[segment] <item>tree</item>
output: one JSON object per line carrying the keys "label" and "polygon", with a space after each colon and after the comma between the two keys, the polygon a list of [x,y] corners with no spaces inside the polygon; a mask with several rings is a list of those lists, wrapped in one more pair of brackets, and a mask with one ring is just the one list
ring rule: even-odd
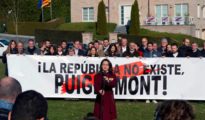
{"label": "tree", "polygon": [[97,29],[97,34],[102,35],[106,35],[108,33],[107,30],[107,22],[105,10],[106,8],[103,0],[99,3],[98,8],[97,23],[96,25]]}
{"label": "tree", "polygon": [[138,35],[140,31],[140,26],[139,13],[139,9],[137,0],[135,0],[132,6],[131,13],[131,20],[129,30],[129,34],[132,35]]}
{"label": "tree", "polygon": [[[2,8],[2,12],[1,14],[8,18],[10,18],[10,19],[15,27],[16,37],[18,34],[18,27],[19,11],[19,0],[2,0],[1,2],[1,6],[5,6],[3,7]],[[17,39],[18,41],[18,36]]]}

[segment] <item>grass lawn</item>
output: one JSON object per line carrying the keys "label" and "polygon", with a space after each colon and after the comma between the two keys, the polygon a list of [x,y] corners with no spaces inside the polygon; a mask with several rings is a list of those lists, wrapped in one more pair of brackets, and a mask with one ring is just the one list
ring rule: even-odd
{"label": "grass lawn", "polygon": [[[49,99],[48,102],[49,109],[48,110],[48,116],[49,120],[82,120],[82,119],[88,112],[92,112],[93,110],[94,101],[84,100],[75,100],[53,99]],[[147,104],[143,102],[139,101],[118,101],[116,102],[117,104],[118,120],[153,120],[153,116],[156,105],[151,103],[152,104]],[[196,120],[204,120],[205,118],[205,102],[191,102],[195,110],[196,114]],[[2,63],[0,63],[0,78],[2,78],[4,73],[4,67]]]}

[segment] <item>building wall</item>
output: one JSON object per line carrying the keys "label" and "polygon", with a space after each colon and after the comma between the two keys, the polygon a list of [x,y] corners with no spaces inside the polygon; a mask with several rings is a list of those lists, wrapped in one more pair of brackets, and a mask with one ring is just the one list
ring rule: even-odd
{"label": "building wall", "polygon": [[[82,11],[83,7],[94,7],[94,21],[96,21],[97,20],[98,4],[101,0],[71,0],[71,22],[83,22],[82,19]],[[129,5],[131,6],[133,4],[134,0],[109,0],[110,2],[110,13],[109,22],[119,24],[120,22],[120,6],[125,5]],[[144,1],[144,0],[140,0],[137,2],[139,2],[140,18],[141,23],[142,25],[145,18],[147,15],[148,8],[143,6],[147,6],[147,2]],[[108,6],[108,0],[104,0],[106,6]]]}
{"label": "building wall", "polygon": [[[194,36],[205,39],[204,35],[205,25],[205,16],[203,19],[203,11],[205,12],[203,9],[204,8],[205,9],[205,4],[205,0],[150,0],[150,14],[151,16],[155,16],[155,11],[156,5],[163,4],[167,4],[168,6],[168,15],[171,17],[175,16],[174,15],[175,4],[187,3],[189,7],[189,16],[194,18],[194,23],[196,27],[186,27],[188,28],[192,28],[195,33]],[[94,7],[94,21],[98,20],[97,19],[97,15],[98,3],[102,0],[71,0],[71,22],[83,22],[82,19],[82,11],[83,7]],[[110,2],[110,11],[109,16],[110,14],[109,21],[109,22],[118,24],[119,26],[120,24],[120,6],[125,5],[132,5],[134,1],[135,0],[109,0]],[[140,21],[141,25],[144,25],[145,18],[147,17],[148,13],[148,0],[138,0],[140,13]],[[197,17],[197,8],[198,4],[200,7],[200,18]],[[104,0],[104,1],[107,7],[108,5],[108,0]],[[169,32],[169,30],[164,29],[165,32]],[[185,27],[179,26],[177,27],[182,28],[184,28]],[[151,29],[153,27],[147,27]],[[193,35],[193,33],[192,33],[188,35]],[[162,28],[164,28],[163,25]],[[157,27],[158,28],[161,26]],[[183,30],[186,31],[188,30]]]}
{"label": "building wall", "polygon": [[[155,6],[159,4],[168,4],[168,15],[170,16],[174,16],[175,8],[175,4],[187,3],[189,6],[189,16],[194,18],[194,23],[196,27],[195,28],[193,31],[195,32],[195,36],[201,38],[203,38],[205,41],[205,37],[203,37],[203,29],[205,29],[205,18],[203,16],[204,12],[203,14],[203,9],[205,6],[205,0],[151,0],[151,5],[150,9],[152,17],[153,16],[155,16]],[[197,14],[198,10],[197,12],[198,7],[197,9],[198,4],[200,7],[200,18],[198,18]],[[180,26],[179,27],[180,29]]]}

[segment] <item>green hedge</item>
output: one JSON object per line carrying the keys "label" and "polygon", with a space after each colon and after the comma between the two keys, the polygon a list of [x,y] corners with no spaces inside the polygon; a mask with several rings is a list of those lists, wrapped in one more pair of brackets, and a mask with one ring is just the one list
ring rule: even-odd
{"label": "green hedge", "polygon": [[[18,34],[23,35],[34,35],[35,30],[38,29],[56,29],[56,27],[57,27],[61,24],[65,23],[64,19],[56,19],[55,21],[51,22],[19,22],[18,25]],[[15,24],[12,22],[8,22],[8,27],[7,25],[8,33],[13,34],[17,33],[15,31]]]}
{"label": "green hedge", "polygon": [[70,31],[54,30],[41,30],[43,29],[39,30],[41,29],[35,31],[35,38],[38,43],[40,43],[45,40],[50,40],[52,43],[57,44],[61,43],[63,40],[70,41],[78,40],[82,41],[82,31]]}
{"label": "green hedge", "polygon": [[[75,31],[79,31],[92,32],[96,33],[96,23],[94,22],[80,22],[78,23],[66,23],[61,25],[56,29],[61,30]],[[108,32],[113,32],[116,26],[117,25],[113,23],[109,23],[107,24]]]}
{"label": "green hedge", "polygon": [[160,41],[158,38],[162,38],[165,37],[170,38],[171,42],[170,40],[171,43],[176,43],[180,45],[181,45],[184,38],[188,38],[192,41],[190,42],[195,42],[199,44],[201,47],[203,44],[204,40],[194,37],[193,37],[189,35],[182,34],[178,34],[163,32],[158,32],[152,31],[145,29],[141,29],[140,34],[140,36],[148,36],[153,38],[157,38],[157,39],[157,41]]}
{"label": "green hedge", "polygon": [[142,37],[146,37],[148,38],[150,42],[155,42],[159,44],[160,44],[162,38],[167,38],[170,44],[173,43],[177,43],[178,45],[182,45],[182,42],[184,38],[189,38],[191,42],[195,42],[199,44],[199,46],[202,46],[204,41],[204,40],[193,37],[188,35],[180,34],[169,33],[163,32],[159,32],[151,31],[146,29],[142,29],[141,28],[140,33],[138,36],[134,35],[124,35],[122,34],[117,36],[120,37],[124,37],[128,39],[130,41],[136,42],[140,44],[141,43],[141,39]]}
{"label": "green hedge", "polygon": [[[96,32],[96,23],[94,22],[86,22],[86,23],[81,22],[79,23],[66,23],[61,25],[56,29],[60,30],[75,31],[80,31],[89,32],[93,32],[94,34],[94,39],[102,40],[103,39],[106,37],[108,37],[108,35],[97,35]],[[114,23],[107,23],[107,26],[108,32],[114,32],[115,28],[116,28],[116,24]]]}

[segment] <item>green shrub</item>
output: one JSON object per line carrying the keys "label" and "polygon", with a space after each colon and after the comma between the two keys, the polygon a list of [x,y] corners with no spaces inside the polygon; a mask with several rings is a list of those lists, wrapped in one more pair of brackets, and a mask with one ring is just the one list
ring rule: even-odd
{"label": "green shrub", "polygon": [[132,6],[131,13],[131,18],[129,30],[129,34],[132,35],[138,35],[140,31],[140,22],[139,17],[140,19],[139,14],[139,9],[137,0],[135,0]]}
{"label": "green shrub", "polygon": [[[23,35],[34,35],[35,30],[38,29],[54,29],[60,25],[61,24],[65,23],[64,19],[57,19],[56,21],[52,22],[19,22],[18,25],[18,34]],[[13,34],[17,33],[15,31],[15,24],[12,22],[8,22],[8,27],[7,25],[8,33]]]}
{"label": "green shrub", "polygon": [[96,26],[97,28],[97,30],[96,31],[98,35],[106,35],[108,33],[107,30],[107,25],[106,27],[107,22],[105,9],[106,9],[105,5],[103,0],[101,0],[101,1],[98,6],[97,22]]}

